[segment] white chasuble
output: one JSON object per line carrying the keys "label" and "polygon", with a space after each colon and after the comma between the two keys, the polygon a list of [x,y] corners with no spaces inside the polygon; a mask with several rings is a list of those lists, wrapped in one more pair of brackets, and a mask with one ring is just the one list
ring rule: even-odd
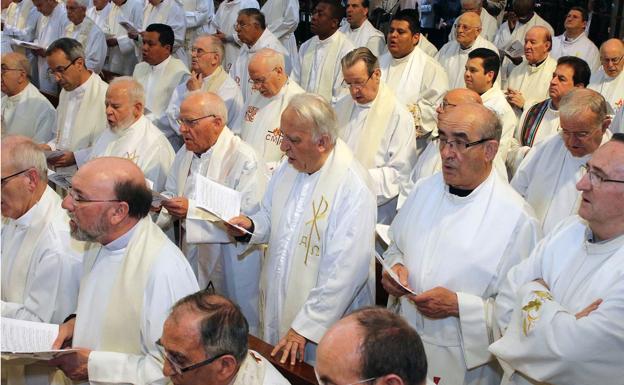
{"label": "white chasuble", "polygon": [[419,48],[428,55],[433,58],[435,57],[438,52],[438,50],[422,33],[417,44],[418,49]]}
{"label": "white chasuble", "polygon": [[[456,40],[451,40],[442,47],[435,57],[439,64],[445,69],[449,79],[449,89],[460,88],[465,88],[464,75],[466,62],[467,62],[469,53],[478,48],[486,48],[498,53],[497,49],[492,43],[480,36],[479,35],[470,47],[463,49]],[[493,87],[500,88],[500,81],[498,78]]]}
{"label": "white chasuble", "polygon": [[[155,6],[148,1],[145,2],[145,7],[143,13],[142,24],[142,29],[146,29],[150,24],[159,23],[168,25],[173,29],[175,42],[172,50],[172,56],[180,60],[187,66],[190,62],[189,58],[185,49],[184,44],[186,33],[186,18],[184,9],[180,0],[163,0]],[[137,46],[137,57],[141,57],[141,47]]]}
{"label": "white chasuble", "polygon": [[140,0],[126,0],[126,2],[119,7],[111,1],[110,5],[111,9],[107,18],[106,27],[103,32],[116,38],[118,46],[108,47],[108,56],[105,67],[109,71],[123,75],[131,75],[138,60],[135,51],[135,42],[128,37],[128,32],[118,23],[122,20],[128,21],[137,26],[142,24],[143,8],[143,2]]}
{"label": "white chasuble", "polygon": [[107,46],[105,36],[103,32],[97,24],[93,20],[86,16],[79,25],[74,25],[73,23],[69,23],[65,30],[65,37],[72,38],[80,42],[84,50],[85,56],[85,65],[87,69],[92,71],[98,75],[101,71],[105,62],[107,50]]}
{"label": "white chasuble", "polygon": [[6,9],[6,14],[3,13],[4,25],[2,32],[3,48],[6,43],[9,47],[11,44],[11,38],[13,38],[24,41],[32,41],[35,37],[35,31],[39,18],[42,16],[33,5],[32,0],[22,0],[18,2],[12,1]]}
{"label": "white chasuble", "polygon": [[624,71],[621,71],[618,76],[614,78],[609,76],[604,72],[604,68],[601,67],[598,71],[592,73],[589,88],[594,90],[602,95],[610,105],[614,113],[615,113],[624,106]]}
{"label": "white chasuble", "polygon": [[[57,3],[52,12],[49,16],[42,15],[38,20],[35,31],[35,34],[33,43],[46,48],[54,41],[64,36],[66,27],[70,23],[67,17],[66,9],[64,3]],[[38,87],[42,92],[46,92],[54,95],[58,95],[58,86],[53,76],[47,73],[48,65],[45,57],[36,56],[38,80]]]}
{"label": "white chasuble", "polygon": [[[496,316],[498,325],[503,332],[503,337],[490,346],[490,350],[498,359],[505,371],[502,384],[526,385],[547,383],[556,384],[616,384],[621,382],[624,351],[624,326],[621,321],[624,314],[621,304],[624,297],[624,235],[600,242],[591,241],[593,236],[585,221],[576,215],[561,222],[535,249],[529,258],[510,270],[496,301]],[[584,317],[576,319],[576,314],[598,299],[603,299],[598,308]],[[542,278],[549,289],[534,280]]]}
{"label": "white chasuble", "polygon": [[550,54],[554,59],[558,59],[563,56],[572,56],[577,57],[585,61],[589,66],[593,74],[601,67],[600,58],[600,54],[598,49],[594,43],[589,39],[585,33],[581,33],[578,37],[568,40],[565,33],[553,38],[552,47]]}
{"label": "white chasuble", "polygon": [[108,28],[107,22],[109,14],[113,4],[115,4],[111,2],[107,2],[101,10],[97,10],[95,6],[93,6],[88,9],[86,14],[88,18],[92,19],[95,23],[105,34]]}
{"label": "white chasuble", "polygon": [[261,11],[265,16],[267,27],[288,51],[292,64],[293,71],[300,71],[300,62],[298,54],[298,49],[296,39],[294,33],[299,23],[299,1],[295,0],[267,0],[262,7]]}
{"label": "white chasuble", "polygon": [[21,92],[13,96],[2,95],[1,107],[2,136],[9,135],[23,135],[32,139],[37,143],[45,143],[53,139],[54,135],[54,128],[56,124],[56,111],[50,102],[39,91],[35,86],[29,83]]}
{"label": "white chasuble", "polygon": [[356,29],[352,29],[348,23],[343,24],[340,28],[340,30],[353,44],[355,48],[364,47],[368,48],[377,58],[386,51],[386,45],[385,38],[382,32],[378,30],[372,25],[368,19],[365,19],[362,25]]}
{"label": "white chasuble", "polygon": [[[525,60],[519,65],[513,69],[508,79],[507,88],[521,92],[525,100],[524,109],[525,110],[534,103],[539,102],[549,97],[548,91],[550,82],[558,62],[549,55],[544,61],[536,66],[531,65]],[[519,117],[521,111],[517,109],[516,113]]]}
{"label": "white chasuble", "polygon": [[493,302],[508,270],[528,256],[538,239],[538,226],[527,203],[501,178],[494,172],[466,197],[451,194],[440,173],[418,182],[390,227],[391,244],[384,255],[390,265],[403,264],[409,272],[408,280],[410,287],[419,293],[441,286],[457,293],[460,316],[434,319],[423,316],[412,303],[403,296],[400,300],[400,314],[417,330],[423,341],[429,362],[428,379],[439,377],[439,384],[474,384],[478,383],[497,384],[500,379],[495,371],[488,363],[492,358],[487,349],[491,341]]}
{"label": "white chasuble", "polygon": [[226,72],[229,72],[236,61],[240,47],[242,44],[238,38],[234,27],[237,21],[238,14],[241,9],[252,8],[260,9],[257,0],[224,0],[219,5],[215,14],[214,20],[214,25],[217,30],[225,35],[225,43],[224,41],[225,55],[222,65]]}

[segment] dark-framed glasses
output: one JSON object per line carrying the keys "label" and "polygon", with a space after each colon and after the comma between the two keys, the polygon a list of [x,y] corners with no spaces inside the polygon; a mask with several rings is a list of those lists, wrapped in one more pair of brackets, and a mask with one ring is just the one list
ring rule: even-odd
{"label": "dark-framed glasses", "polygon": [[195,127],[197,124],[197,122],[203,119],[209,118],[213,118],[218,117],[214,114],[209,114],[211,115],[208,115],[193,119],[180,118],[176,119],[176,121],[180,126],[184,125],[188,127]]}
{"label": "dark-framed glasses", "polygon": [[354,89],[361,90],[368,82],[371,78],[373,74],[370,74],[366,81],[359,83],[347,83],[346,80],[343,80],[342,84],[341,82],[341,87],[345,89]]}
{"label": "dark-framed glasses", "polygon": [[80,57],[73,59],[68,65],[67,65],[63,67],[58,67],[54,69],[50,68],[49,67],[47,71],[48,75],[52,76],[56,74],[62,75],[70,67],[75,64],[75,63]]}
{"label": "dark-framed glasses", "polygon": [[451,149],[456,151],[461,152],[465,151],[470,148],[484,143],[491,140],[494,140],[494,138],[485,138],[475,141],[471,142],[467,142],[459,139],[455,140],[448,140],[447,138],[439,136],[436,136],[431,139],[440,141],[438,145],[440,150],[441,150],[447,146]]}
{"label": "dark-framed glasses", "polygon": [[191,48],[191,54],[196,54],[197,57],[201,57],[207,54],[211,53],[213,54],[218,52],[216,51],[206,51],[200,48],[196,48],[195,47]]}
{"label": "dark-framed glasses", "polygon": [[116,199],[90,199],[83,197],[72,188],[70,187],[68,190],[68,195],[75,203],[82,204],[94,203],[113,202],[122,202],[122,200]]}
{"label": "dark-framed glasses", "polygon": [[0,179],[0,185],[3,186],[11,179],[24,173],[34,168],[30,167],[26,169],[25,169]]}
{"label": "dark-framed glasses", "polygon": [[157,348],[163,359],[168,361],[176,374],[177,375],[200,368],[200,367],[208,365],[220,358],[227,355],[232,354],[228,352],[221,353],[210,358],[191,365],[185,366],[181,365],[173,356],[168,353],[164,347],[159,339],[155,344]]}
{"label": "dark-framed glasses", "polygon": [[585,164],[581,166],[582,172],[583,170],[583,175],[587,174],[591,185],[596,188],[600,187],[602,183],[624,183],[624,180],[620,180],[610,179],[608,177],[600,175],[596,170],[592,169],[590,165]]}

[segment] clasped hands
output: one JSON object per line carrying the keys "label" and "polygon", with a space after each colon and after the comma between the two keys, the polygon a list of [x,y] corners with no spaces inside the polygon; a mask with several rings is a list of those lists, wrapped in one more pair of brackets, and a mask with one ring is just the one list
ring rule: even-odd
{"label": "clasped hands", "polygon": [[[575,316],[577,320],[579,319],[587,316],[592,312],[598,309],[599,305],[603,302],[603,300],[599,298],[577,313],[576,312]],[[538,278],[533,280],[533,281],[538,283],[543,286],[548,290],[550,290],[550,289],[549,285],[545,282],[543,278]]]}

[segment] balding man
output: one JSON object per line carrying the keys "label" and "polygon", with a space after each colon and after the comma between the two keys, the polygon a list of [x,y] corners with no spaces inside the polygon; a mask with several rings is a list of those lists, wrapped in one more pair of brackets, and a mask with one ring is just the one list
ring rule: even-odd
{"label": "balding man", "polygon": [[585,32],[588,20],[588,13],[584,8],[578,7],[572,7],[568,12],[564,21],[565,32],[562,34],[553,38],[553,46],[550,54],[554,59],[558,59],[563,56],[574,56],[582,59],[588,63],[592,72],[597,71],[600,66],[600,58],[598,49],[594,43],[588,38]]}
{"label": "balding man", "polygon": [[143,14],[143,3],[139,1],[116,0],[112,0],[110,6],[111,8],[107,18],[106,26],[103,30],[107,33],[108,58],[105,64],[105,69],[118,74],[125,75],[131,75],[135,66],[139,62],[135,52],[135,42],[128,35],[128,31],[120,25],[120,21],[127,21],[135,25],[141,25]]}
{"label": "balding man", "polygon": [[260,9],[260,7],[257,0],[227,0],[220,3],[217,9],[213,20],[213,24],[217,31],[216,35],[223,43],[225,47],[225,53],[223,65],[224,69],[229,72],[237,59],[241,43],[237,36],[235,29],[239,11],[243,9],[252,8]]}
{"label": "balding man", "polygon": [[450,41],[443,46],[437,54],[435,58],[446,70],[449,80],[449,89],[466,87],[463,76],[464,70],[469,53],[478,48],[486,48],[493,51],[497,51],[496,47],[490,42],[479,35],[482,28],[478,14],[474,12],[464,12],[457,20],[456,38]]}
{"label": "balding man", "polygon": [[531,384],[540,383],[563,384],[620,383],[624,350],[624,327],[620,321],[624,315],[621,304],[624,300],[624,275],[621,268],[624,263],[624,134],[615,134],[611,140],[596,150],[584,167],[585,172],[575,185],[582,195],[578,214],[562,221],[539,245],[528,258],[510,270],[496,300],[496,320],[504,336],[490,347],[503,366],[510,384]]}
{"label": "balding man", "polygon": [[196,275],[201,288],[213,287],[217,292],[230,298],[240,306],[250,325],[253,334],[258,334],[258,291],[262,248],[253,248],[246,252],[247,245],[237,242],[227,234],[223,226],[197,207],[199,184],[196,174],[240,192],[242,196],[241,213],[248,215],[257,210],[267,185],[268,175],[263,159],[249,145],[233,134],[226,125],[227,110],[222,100],[215,94],[194,90],[182,102],[178,119],[180,123],[180,132],[185,144],[178,152],[167,180],[164,195],[174,197],[163,202],[164,209],[157,223],[165,229],[172,225],[171,218],[181,220],[181,226],[184,230],[180,241],[182,248]]}
{"label": "balding man", "polygon": [[346,35],[351,41],[356,48],[365,47],[369,49],[377,57],[384,53],[386,45],[383,33],[375,28],[368,19],[369,11],[369,0],[348,0],[346,4],[346,18],[347,22],[340,27],[340,31]]}
{"label": "balding man", "polygon": [[105,35],[97,24],[90,18],[86,16],[88,0],[67,0],[66,4],[67,16],[70,21],[65,30],[64,36],[70,38],[74,39],[80,42],[85,52],[86,68],[98,74],[102,71],[106,57],[107,49]]}
{"label": "balding man", "polygon": [[624,106],[624,41],[617,39],[609,39],[602,44],[600,48],[600,59],[602,66],[599,70],[592,74],[589,87],[602,94],[609,103],[613,111],[616,112]]}
{"label": "balding man", "polygon": [[76,239],[92,242],[93,246],[86,254],[75,317],[62,324],[53,347],[72,346],[78,350],[50,362],[57,366],[72,380],[109,383],[165,383],[162,373],[162,362],[157,358],[159,354],[155,342],[159,338],[170,307],[179,299],[198,290],[197,282],[189,265],[181,252],[151,220],[148,215],[152,199],[142,171],[129,159],[103,157],[92,160],[80,168],[72,179],[72,186],[62,205],[69,212],[72,237]]}
{"label": "balding man", "polygon": [[376,381],[381,384],[412,385],[426,385],[427,360],[421,339],[413,328],[402,318],[386,309],[370,307],[355,311],[339,321],[330,328],[319,343],[318,358],[315,371],[320,384],[355,384]]}
{"label": "balding man", "polygon": [[463,104],[439,116],[439,146],[443,165],[442,172],[418,181],[391,225],[390,232],[391,243],[384,256],[402,284],[418,294],[410,294],[384,272],[382,282],[387,291],[400,300],[400,313],[422,336],[429,363],[428,378],[434,382],[451,384],[498,383],[500,379],[487,348],[491,342],[493,302],[508,270],[529,255],[538,238],[538,226],[527,203],[492,168],[501,132],[500,123],[493,112],[478,104]]}
{"label": "balding man", "polygon": [[[471,12],[475,13],[479,16],[481,27],[478,34],[484,39],[490,42],[493,42],[497,31],[498,25],[496,18],[492,16],[489,12],[484,10],[482,0],[460,0],[462,14],[464,13]],[[456,37],[459,18],[456,18],[449,35],[449,41],[453,41]]]}
{"label": "balding man", "polygon": [[259,50],[251,59],[248,68],[252,87],[255,91],[247,102],[239,119],[234,125],[233,130],[240,135],[243,140],[251,145],[263,158],[270,170],[274,169],[283,156],[283,152],[280,148],[283,138],[280,128],[280,116],[293,96],[305,92],[293,79],[289,78],[285,70],[285,64],[283,54],[269,49]]}
{"label": "balding man", "polygon": [[[336,115],[327,101],[319,95],[301,94],[293,97],[282,114],[280,127],[283,135],[281,147],[288,158],[274,172],[258,212],[249,217],[239,216],[229,221],[252,232],[250,244],[269,243],[262,269],[260,295],[262,338],[275,346],[272,355],[279,354],[281,363],[303,361],[314,362],[316,346],[330,325],[347,312],[372,303],[374,291],[372,277],[376,207],[375,198],[368,181],[368,175],[342,140],[338,139]],[[245,235],[241,230],[230,229],[237,236]]]}
{"label": "balding man", "polygon": [[56,111],[51,104],[29,80],[29,76],[31,68],[29,60],[22,53],[9,53],[2,56],[1,70],[2,74],[1,80],[2,100],[1,120],[2,124],[2,135],[15,134],[29,137],[38,143],[45,143],[53,139],[54,126],[56,125]]}
{"label": "balding man", "polygon": [[357,48],[346,55],[342,60],[342,68],[345,85],[349,89],[350,95],[338,101],[334,108],[339,118],[340,136],[352,150],[357,160],[368,170],[373,181],[378,206],[377,223],[390,224],[395,214],[400,185],[408,178],[417,157],[414,122],[411,114],[382,80],[378,60],[368,48]]}
{"label": "balding man", "polygon": [[507,99],[519,116],[525,107],[527,108],[536,102],[545,99],[548,95],[548,90],[549,82],[556,67],[556,60],[549,55],[552,45],[552,40],[550,32],[545,27],[537,26],[528,30],[524,38],[524,50],[525,60],[521,64],[514,68],[509,77],[506,88]]}
{"label": "balding man", "polygon": [[248,323],[238,306],[226,298],[219,295],[210,294],[206,291],[201,291],[183,298],[175,304],[163,328],[162,336],[158,342],[164,363],[163,372],[176,385],[191,385],[199,383],[209,385],[286,385],[290,384],[270,362],[258,353],[248,348]]}
{"label": "balding man", "polygon": [[512,187],[522,195],[533,208],[540,223],[544,234],[549,234],[561,220],[576,213],[580,200],[580,195],[575,188],[581,169],[600,145],[610,139],[611,134],[607,129],[609,121],[605,119],[607,114],[607,105],[603,97],[593,90],[581,89],[574,89],[562,97],[559,110],[561,130],[560,135],[552,136],[531,149],[520,165],[511,182]]}
{"label": "balding man", "polygon": [[248,66],[250,60],[253,54],[264,48],[269,48],[281,53],[284,55],[286,65],[285,69],[287,74],[291,74],[292,68],[291,61],[287,50],[271,32],[267,29],[264,15],[258,9],[252,8],[240,10],[235,30],[240,41],[242,42],[238,57],[230,71],[230,75],[238,84],[242,91],[244,101],[246,101],[251,97],[252,91],[252,85],[249,81]]}
{"label": "balding man", "polygon": [[130,159],[141,169],[145,176],[152,184],[151,189],[160,192],[165,188],[165,182],[175,155],[174,151],[167,139],[157,127],[143,115],[145,96],[143,86],[131,77],[118,77],[111,82],[107,90],[105,102],[108,127],[97,139],[91,149],[75,152],[77,163],[79,167],[90,159],[113,156]]}

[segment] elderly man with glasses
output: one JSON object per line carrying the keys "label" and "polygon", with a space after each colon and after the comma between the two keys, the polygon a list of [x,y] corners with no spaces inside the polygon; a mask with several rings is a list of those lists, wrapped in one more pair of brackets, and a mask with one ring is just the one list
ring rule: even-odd
{"label": "elderly man with glasses", "polygon": [[615,133],[610,140],[595,151],[584,166],[585,172],[578,177],[576,187],[581,193],[578,214],[561,221],[542,241],[529,258],[510,270],[496,300],[496,321],[503,334],[502,338],[489,347],[500,362],[511,385],[543,383],[564,384],[616,383],[621,379],[622,359],[624,352],[624,329],[621,321],[624,314],[624,275],[622,268],[624,261],[624,135]]}
{"label": "elderly man with glasses", "polygon": [[177,301],[163,327],[162,337],[156,342],[164,361],[163,373],[170,378],[174,385],[288,385],[289,383],[268,361],[255,351],[248,349],[248,323],[238,306],[224,297],[203,290]]}
{"label": "elderly man with glasses", "polygon": [[155,342],[160,336],[169,309],[179,299],[198,290],[198,285],[189,264],[180,251],[152,221],[148,215],[152,199],[143,173],[131,160],[119,158],[105,157],[92,160],[81,167],[72,179],[72,186],[62,205],[68,211],[72,238],[89,242],[93,245],[84,256],[85,261],[75,314],[60,326],[59,334],[53,345],[54,349],[72,346],[78,350],[51,361],[52,365],[57,366],[72,380],[102,383],[161,384],[166,382],[162,374],[162,365]]}
{"label": "elderly man with glasses", "polygon": [[538,225],[527,203],[493,169],[493,163],[498,147],[501,134],[501,125],[494,112],[479,104],[467,103],[453,108],[439,116],[438,130],[442,172],[418,181],[390,227],[391,243],[384,257],[402,285],[409,288],[411,292],[402,287],[387,272],[383,274],[382,283],[386,290],[398,299],[391,298],[392,304],[400,302],[399,312],[422,336],[429,363],[428,377],[435,383],[462,384],[484,383],[500,384],[500,377],[487,349],[491,342],[493,303],[508,270],[529,255],[539,237]]}
{"label": "elderly man with glasses", "polygon": [[602,65],[600,69],[592,74],[589,86],[589,88],[593,89],[603,95],[615,113],[624,106],[624,41],[615,38],[605,41],[600,48],[600,60]]}

